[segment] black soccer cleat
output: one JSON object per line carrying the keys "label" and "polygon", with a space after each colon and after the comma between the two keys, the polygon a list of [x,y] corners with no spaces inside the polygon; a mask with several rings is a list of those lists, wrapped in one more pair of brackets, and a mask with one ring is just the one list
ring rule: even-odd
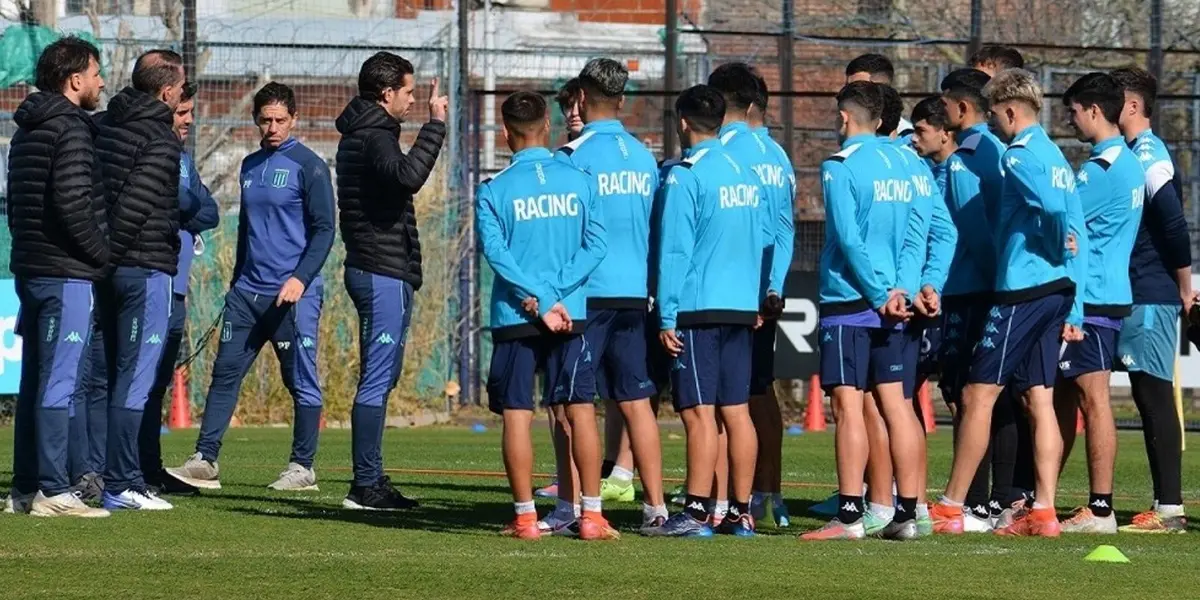
{"label": "black soccer cleat", "polygon": [[350,492],[343,501],[342,507],[353,510],[369,510],[382,511],[409,510],[419,507],[419,503],[415,500],[404,496],[401,492],[392,486],[389,477],[385,476],[371,486],[352,486]]}

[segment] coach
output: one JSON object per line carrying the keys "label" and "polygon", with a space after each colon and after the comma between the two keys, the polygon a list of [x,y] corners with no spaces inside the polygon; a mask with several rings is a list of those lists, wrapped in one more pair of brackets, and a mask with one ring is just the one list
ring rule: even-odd
{"label": "coach", "polygon": [[346,245],[345,284],[360,317],[360,380],[352,412],[354,481],[343,506],[353,509],[396,509],[416,507],[416,502],[401,495],[383,472],[381,448],[388,398],[401,372],[406,331],[411,320],[413,295],[422,284],[421,255],[413,200],[432,172],[445,137],[448,99],[438,95],[438,79],[431,82],[429,102],[430,120],[421,129],[407,157],[397,143],[402,123],[414,103],[414,68],[407,59],[381,51],[364,62],[359,73],[358,92],[335,122],[341,137],[336,157],[338,204],[342,237]]}
{"label": "coach", "polygon": [[40,56],[35,70],[38,91],[28,96],[13,115],[18,129],[12,140],[9,159],[7,219],[12,234],[11,263],[21,310],[16,333],[24,338],[20,392],[16,409],[13,486],[5,511],[50,516],[104,517],[108,512],[90,508],[68,491],[68,438],[70,405],[85,372],[86,342],[91,320],[93,283],[101,279],[110,258],[104,218],[104,199],[100,168],[96,165],[93,131],[87,111],[96,109],[104,84],[100,74],[98,49],[81,39],[68,37],[49,45]]}
{"label": "coach", "polygon": [[104,334],[109,364],[109,397],[107,459],[105,464],[103,503],[109,509],[163,510],[173,508],[147,489],[140,467],[138,437],[142,416],[167,334],[172,298],[171,283],[178,270],[177,260],[180,247],[178,194],[181,142],[173,130],[174,112],[181,99],[184,83],[182,57],[169,50],[153,50],[137,58],[132,75],[132,83],[110,100],[107,111],[99,121],[96,148],[103,166],[108,202],[112,260],[116,268],[106,287]]}

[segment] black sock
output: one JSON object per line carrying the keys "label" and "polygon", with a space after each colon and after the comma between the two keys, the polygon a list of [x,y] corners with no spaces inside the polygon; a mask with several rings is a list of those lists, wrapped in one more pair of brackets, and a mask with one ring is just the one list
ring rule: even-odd
{"label": "black sock", "polygon": [[727,520],[738,520],[741,516],[749,513],[749,502],[730,501],[729,508],[726,517]]}
{"label": "black sock", "polygon": [[864,503],[863,496],[852,496],[843,494],[839,494],[839,499],[838,520],[844,524],[851,524],[856,522],[863,518],[864,512]]}
{"label": "black sock", "polygon": [[1009,507],[1014,499],[1014,478],[1019,450],[1019,436],[1017,419],[1023,419],[1016,406],[1016,401],[1004,394],[998,401],[993,416],[990,447],[991,451],[991,467],[992,483],[990,499],[988,503],[991,514],[996,517],[1004,509]]}
{"label": "black sock", "polygon": [[897,523],[903,523],[911,521],[915,519],[916,515],[915,511],[917,502],[916,498],[911,498],[899,497],[893,521]]}
{"label": "black sock", "polygon": [[1113,511],[1113,493],[1103,494],[1099,494],[1092,492],[1089,497],[1089,502],[1088,506],[1096,517],[1104,518],[1110,516]]}
{"label": "black sock", "polygon": [[707,507],[709,499],[702,496],[687,494],[685,501],[685,513],[697,521],[705,523],[708,519],[709,513]]}
{"label": "black sock", "polygon": [[1172,383],[1143,373],[1131,373],[1130,377],[1135,401],[1141,414],[1155,497],[1162,504],[1174,505],[1182,504],[1181,483],[1181,436],[1179,418],[1174,406]]}
{"label": "black sock", "polygon": [[990,515],[989,507],[985,504],[977,504],[973,505],[965,505],[964,508],[970,511],[971,514],[981,519],[987,519]]}
{"label": "black sock", "polygon": [[610,460],[604,460],[602,465],[601,478],[604,479],[608,478],[611,474],[615,466],[615,462]]}

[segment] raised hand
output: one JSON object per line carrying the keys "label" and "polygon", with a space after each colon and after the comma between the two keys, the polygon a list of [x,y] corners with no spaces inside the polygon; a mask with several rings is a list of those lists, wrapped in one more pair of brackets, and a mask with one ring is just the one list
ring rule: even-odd
{"label": "raised hand", "polygon": [[439,78],[435,77],[431,81],[429,95],[429,106],[430,120],[445,122],[448,117],[448,96],[440,96]]}

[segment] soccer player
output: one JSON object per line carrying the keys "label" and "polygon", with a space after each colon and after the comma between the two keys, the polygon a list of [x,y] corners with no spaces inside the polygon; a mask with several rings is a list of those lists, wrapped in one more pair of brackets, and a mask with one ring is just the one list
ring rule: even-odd
{"label": "soccer player", "polygon": [[1145,196],[1145,171],[1122,137],[1118,124],[1125,103],[1123,90],[1113,77],[1104,73],[1088,73],[1073,84],[1062,97],[1078,139],[1092,144],[1091,154],[1075,178],[1086,227],[1076,260],[1076,297],[1067,321],[1070,326],[1082,329],[1084,339],[1067,344],[1059,360],[1063,381],[1056,388],[1056,408],[1064,441],[1064,462],[1075,438],[1077,407],[1082,409],[1085,423],[1090,487],[1089,503],[1061,525],[1067,533],[1118,533],[1113,507],[1113,486],[1116,445],[1116,430],[1109,399],[1109,386],[1122,320],[1130,315],[1132,304],[1129,270],[1130,257],[1141,221]]}
{"label": "soccer player", "polygon": [[107,509],[168,510],[173,506],[149,490],[142,474],[138,445],[140,427],[169,326],[172,298],[172,280],[178,270],[180,214],[178,193],[181,145],[174,128],[174,112],[180,101],[185,81],[181,56],[169,50],[153,50],[141,56],[135,63],[131,86],[114,96],[97,125],[96,148],[104,173],[108,200],[112,261],[116,267],[106,284],[104,336],[109,367],[107,445],[102,502]]}
{"label": "soccer player", "polygon": [[732,501],[720,531],[739,536],[754,536],[754,526],[749,507],[757,440],[748,407],[752,337],[761,301],[760,286],[763,250],[767,243],[758,180],[727,151],[717,135],[726,114],[726,104],[719,90],[700,84],[684,91],[676,100],[680,137],[686,150],[682,161],[670,167],[664,184],[657,275],[661,343],[674,360],[670,377],[677,411],[682,415],[687,437],[687,490],[684,511],[671,517],[654,535],[697,537],[712,536],[708,511],[718,453],[718,419],[728,434],[731,459]]}
{"label": "soccer player", "polygon": [[556,95],[556,102],[566,123],[568,143],[581,135],[584,124],[580,114],[581,84],[578,77],[569,80]]}
{"label": "soccer player", "polygon": [[[837,95],[838,133],[842,149],[822,163],[822,184],[826,210],[826,242],[822,252],[820,296],[821,383],[833,399],[836,428],[835,442],[839,484],[838,514],[824,528],[802,535],[804,540],[859,539],[864,538],[863,476],[868,457],[867,426],[864,420],[864,393],[870,384],[903,401],[903,337],[897,323],[908,316],[905,306],[905,290],[897,288],[897,248],[907,226],[909,208],[903,200],[912,200],[909,173],[890,158],[876,132],[881,125],[884,100],[881,87],[865,80],[848,83]],[[915,499],[905,498],[901,510],[915,513]],[[866,243],[866,230],[872,230],[872,245]]]}
{"label": "soccer player", "polygon": [[46,47],[37,60],[36,91],[28,96],[13,115],[17,128],[9,153],[7,219],[12,234],[11,263],[21,310],[15,332],[23,338],[21,383],[15,416],[12,489],[5,503],[5,512],[46,516],[107,517],[108,510],[90,508],[69,491],[68,462],[70,411],[88,361],[86,344],[91,323],[93,287],[102,278],[110,257],[106,228],[102,175],[96,157],[89,111],[97,109],[104,83],[100,73],[100,55],[96,47],[79,38],[65,37]]}
{"label": "soccer player", "polygon": [[[991,77],[978,69],[959,69],[948,74],[941,82],[942,102],[946,110],[948,127],[954,133],[958,148],[947,162],[947,203],[956,226],[962,230],[989,234],[960,236],[945,290],[941,359],[943,370],[940,389],[954,419],[954,430],[958,431],[959,405],[969,372],[972,349],[982,338],[986,315],[994,288],[996,254],[991,233],[997,220],[1003,176],[1000,164],[1004,146],[989,129],[986,122],[987,102],[981,92]],[[1014,513],[1013,503],[1022,501],[1022,490],[1013,488],[1014,472],[1032,470],[1016,462],[1030,463],[1033,459],[1020,450],[1029,445],[1025,418],[1017,413],[1015,396],[1005,391],[994,409],[990,442],[965,498],[964,531],[968,533],[989,533],[997,522],[1007,527]],[[988,495],[989,470],[992,475],[992,496]]]}
{"label": "soccer player", "polygon": [[1031,509],[997,534],[1055,537],[1061,531],[1053,508],[1062,444],[1053,407],[1053,389],[1060,341],[1071,333],[1063,326],[1071,303],[1072,285],[1069,268],[1068,211],[1078,204],[1071,167],[1038,122],[1043,93],[1033,74],[1015,69],[1001,72],[982,90],[990,106],[993,130],[1012,142],[1001,159],[1005,171],[994,237],[1002,263],[998,264],[993,301],[980,342],[975,349],[961,403],[960,432],[956,441],[952,473],[943,498],[930,509],[936,532],[962,534],[964,497],[987,448],[994,405],[1007,385],[1023,396],[1033,428],[1036,478],[1036,501]]}
{"label": "soccer player", "polygon": [[440,95],[436,78],[429,86],[429,120],[420,130],[407,156],[397,144],[402,122],[414,104],[414,68],[409,61],[392,53],[380,52],[367,59],[360,68],[357,97],[352,98],[335,123],[342,136],[337,150],[337,185],[342,239],[346,242],[345,285],[360,318],[360,377],[351,416],[354,481],[342,507],[353,509],[386,510],[413,508],[418,504],[400,493],[384,473],[381,447],[387,412],[387,400],[401,374],[406,335],[412,316],[414,295],[422,283],[421,252],[413,201],[435,166],[446,132],[447,98]]}
{"label": "soccer player", "polygon": [[218,349],[196,450],[181,467],[166,470],[173,476],[200,489],[220,489],[218,457],[222,439],[232,419],[242,382],[264,344],[272,344],[280,364],[283,380],[295,403],[293,444],[288,466],[269,488],[290,491],[318,490],[316,476],[312,466],[317,448],[322,399],[317,372],[318,325],[323,297],[323,282],[320,272],[334,239],[333,188],[325,161],[290,135],[296,122],[296,100],[292,88],[272,81],[254,94],[253,114],[261,136],[261,148],[242,161],[240,178],[242,192],[238,232],[237,258],[230,291],[226,295]]}
{"label": "soccer player", "polygon": [[[609,251],[587,280],[587,326],[585,334],[601,398],[607,402],[606,423],[620,413],[643,484],[643,530],[661,526],[669,516],[663,499],[661,453],[657,420],[648,398],[657,392],[649,374],[647,340],[649,256],[650,221],[654,195],[659,185],[657,163],[648,149],[626,131],[618,117],[624,104],[624,92],[629,73],[625,66],[611,59],[600,58],[589,61],[578,76],[581,91],[578,111],[585,125],[579,137],[559,150],[558,155],[594,177],[597,202],[603,203]],[[606,479],[616,499],[633,494],[632,470],[622,466]],[[575,519],[572,496],[561,492],[555,516],[556,522],[570,524]],[[566,473],[560,473],[560,492],[564,486]],[[567,441],[564,436],[555,440],[560,445]]]}
{"label": "soccer player", "polygon": [[1191,281],[1191,247],[1187,225],[1183,215],[1177,174],[1165,144],[1150,130],[1150,121],[1157,95],[1157,82],[1151,74],[1139,68],[1123,68],[1111,73],[1124,91],[1124,104],[1119,121],[1121,132],[1145,170],[1146,203],[1130,261],[1130,272],[1133,303],[1132,314],[1125,318],[1119,337],[1117,353],[1130,377],[1133,396],[1143,421],[1143,430],[1153,486],[1154,504],[1151,510],[1136,515],[1121,531],[1138,533],[1183,532],[1187,526],[1181,492],[1181,431],[1179,418],[1172,401],[1173,361],[1178,343],[1178,313],[1188,314],[1195,301]]}
{"label": "soccer player", "polygon": [[[172,381],[186,326],[186,296],[192,259],[204,247],[200,233],[214,228],[220,223],[217,203],[201,180],[192,156],[185,150],[181,152],[179,194],[180,217],[178,271],[172,283],[172,305],[163,351],[145,409],[138,441],[140,461],[147,485],[158,493],[180,495],[197,493],[197,489],[166,474],[163,467],[161,449],[162,404],[168,387]],[[198,88],[194,82],[184,86],[179,104],[174,111],[174,129],[181,142],[186,142],[194,121],[195,96]]]}
{"label": "soccer player", "polygon": [[988,45],[982,47],[969,58],[968,62],[970,66],[987,74],[989,78],[1006,69],[1024,69],[1024,59],[1020,52],[1013,48],[997,45]]}
{"label": "soccer player", "polygon": [[[762,327],[755,332],[752,365],[750,408],[758,439],[758,451],[750,512],[757,522],[770,515],[778,527],[788,527],[790,523],[787,507],[781,494],[783,421],[774,384],[774,355],[778,318],[764,319]],[[783,298],[783,286],[794,252],[795,224],[794,220],[795,172],[788,153],[773,139],[764,123],[769,100],[769,90],[762,75],[751,67],[756,85],[756,96],[747,115],[747,122],[756,139],[766,146],[767,154],[774,159],[769,170],[773,181],[777,171],[781,174],[783,193],[776,195],[777,204],[768,211],[777,218],[769,224],[774,227],[774,247],[764,257],[763,283],[776,291],[776,297]]]}
{"label": "soccer player", "polygon": [[490,409],[504,418],[502,451],[515,506],[516,520],[502,533],[528,540],[541,537],[532,495],[533,448],[530,433],[534,407],[533,388],[536,371],[544,371],[543,403],[568,406],[560,426],[570,426],[574,460],[580,472],[583,507],[577,534],[587,541],[619,538],[601,514],[599,444],[593,401],[595,390],[592,367],[593,354],[582,331],[586,328],[586,280],[607,252],[606,234],[591,177],[549,152],[549,122],[546,101],[534,92],[519,92],[507,98],[501,106],[505,139],[514,154],[510,166],[478,186],[476,193],[476,218],[482,252],[496,273],[491,296],[491,323],[494,347],[487,387]]}
{"label": "soccer player", "polygon": [[[849,63],[845,70],[846,84],[857,81],[868,81],[890,86],[895,78],[895,69],[891,60],[881,54],[869,53],[858,56]],[[899,145],[907,145],[913,132],[913,124],[902,116],[896,131],[896,137],[892,138]]]}

